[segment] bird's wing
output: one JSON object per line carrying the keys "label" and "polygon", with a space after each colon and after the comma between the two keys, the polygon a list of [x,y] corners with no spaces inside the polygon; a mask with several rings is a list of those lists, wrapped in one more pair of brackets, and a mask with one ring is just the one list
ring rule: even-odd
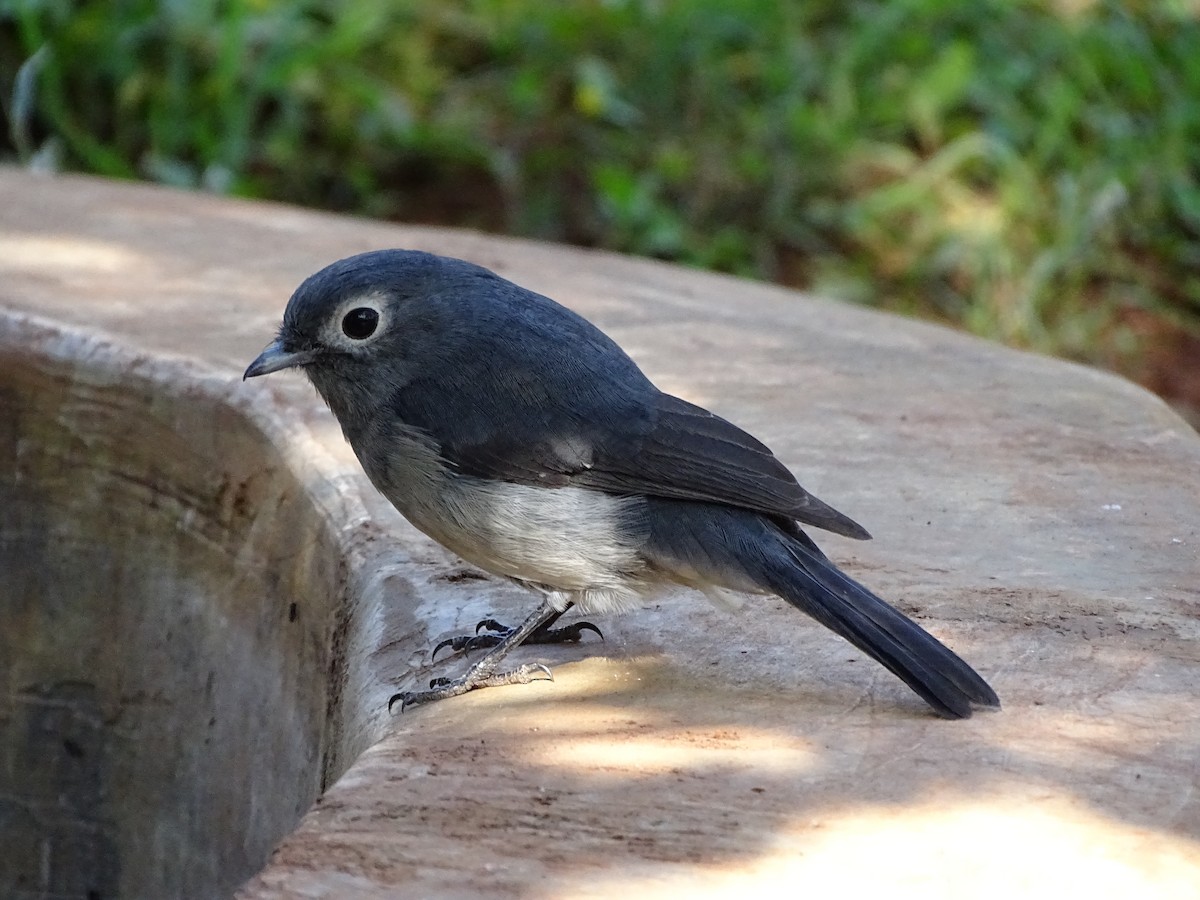
{"label": "bird's wing", "polygon": [[859,540],[869,538],[868,532],[852,520],[807,492],[768,448],[745,431],[709,411],[668,394],[657,393],[653,424],[631,452],[608,453],[604,444],[599,447],[595,466],[572,474],[572,483],[615,492],[643,493],[661,497],[722,503],[789,518]]}
{"label": "bird's wing", "polygon": [[657,390],[634,368],[637,378],[606,378],[595,372],[577,372],[580,356],[527,370],[512,356],[502,370],[480,371],[478,363],[458,369],[450,382],[414,384],[396,396],[397,411],[408,425],[422,428],[436,440],[446,462],[464,474],[510,482],[554,487],[575,486],[622,494],[638,494],[727,504],[794,520],[853,538],[870,538],[864,528],[804,490],[767,447],[740,428],[702,408]]}

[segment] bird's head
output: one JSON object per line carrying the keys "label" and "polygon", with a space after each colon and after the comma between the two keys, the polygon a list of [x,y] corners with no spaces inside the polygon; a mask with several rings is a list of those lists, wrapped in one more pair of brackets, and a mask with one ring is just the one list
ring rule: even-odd
{"label": "bird's head", "polygon": [[496,279],[492,273],[466,262],[416,251],[381,249],[337,261],[306,279],[294,292],[287,305],[277,336],[245,370],[245,379],[293,368],[302,369],[345,427],[372,415],[393,389],[405,383],[430,366],[430,353],[436,353],[442,333],[455,326],[447,320],[445,298],[467,294],[483,279]]}
{"label": "bird's head", "polygon": [[400,334],[397,326],[406,302],[436,291],[436,281],[449,276],[453,261],[417,251],[384,250],[365,253],[335,262],[306,279],[290,297],[276,339],[248,366],[243,378],[251,378],[298,366],[310,373],[323,368],[364,367],[393,351]]}

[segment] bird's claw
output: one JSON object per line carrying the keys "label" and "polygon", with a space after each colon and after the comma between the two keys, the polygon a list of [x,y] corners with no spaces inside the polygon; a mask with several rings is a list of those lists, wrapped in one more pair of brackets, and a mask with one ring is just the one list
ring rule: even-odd
{"label": "bird's claw", "polygon": [[460,635],[452,638],[445,639],[435,646],[431,654],[431,661],[435,661],[439,652],[446,647],[450,647],[453,652],[459,652],[465,649],[472,636]]}
{"label": "bird's claw", "polygon": [[573,637],[564,637],[563,640],[572,641],[577,641],[581,640],[583,631],[588,630],[593,632],[599,637],[601,641],[605,640],[604,636],[600,629],[591,622],[583,621],[559,630],[573,633]]}
{"label": "bird's claw", "polygon": [[479,688],[518,684],[527,684],[537,680],[554,681],[553,672],[542,663],[523,664],[510,671],[491,674],[474,674],[470,671],[458,679],[438,678],[431,679],[429,690],[417,692],[409,691],[396,693],[390,697],[387,705],[389,713],[398,702],[401,714],[409,707],[457,696]]}
{"label": "bird's claw", "polygon": [[[438,653],[448,647],[455,653],[485,649],[497,646],[513,629],[490,617],[477,622],[474,635],[460,635],[441,641],[432,651],[431,660],[436,660]],[[564,627],[544,629],[534,632],[522,642],[526,645],[536,644],[573,643],[580,641],[585,630],[593,632],[603,641],[604,636],[600,629],[591,622],[581,621]],[[485,629],[488,633],[480,634]]]}
{"label": "bird's claw", "polygon": [[[584,631],[591,631],[604,641],[604,635],[596,625],[586,620],[557,628],[542,628],[534,632],[524,640],[523,644],[542,644],[576,642],[580,640]],[[469,639],[464,642],[464,648],[470,650],[492,646],[499,640],[512,633],[513,629],[492,618],[487,618],[478,622],[475,628],[476,643]],[[480,631],[485,629],[492,634],[480,635]]]}
{"label": "bird's claw", "polygon": [[436,661],[437,655],[443,648],[450,647],[453,652],[464,652],[468,653],[474,650],[493,647],[500,643],[504,635],[487,634],[477,635],[461,635],[444,640],[435,647],[431,655],[431,660]]}

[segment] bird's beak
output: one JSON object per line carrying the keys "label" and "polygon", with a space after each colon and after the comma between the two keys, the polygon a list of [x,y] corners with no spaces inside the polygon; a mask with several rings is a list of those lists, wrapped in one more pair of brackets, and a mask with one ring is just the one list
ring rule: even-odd
{"label": "bird's beak", "polygon": [[307,365],[315,359],[318,353],[316,349],[290,351],[285,348],[281,340],[277,339],[266,347],[260,354],[249,366],[244,373],[243,380],[279,371],[288,368]]}

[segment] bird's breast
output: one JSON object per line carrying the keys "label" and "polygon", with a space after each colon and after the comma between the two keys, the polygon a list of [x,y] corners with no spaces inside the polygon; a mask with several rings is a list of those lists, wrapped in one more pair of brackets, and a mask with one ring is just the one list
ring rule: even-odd
{"label": "bird's breast", "polygon": [[469,562],[489,572],[571,593],[626,589],[645,567],[640,552],[647,539],[646,502],[642,497],[623,497],[575,487],[554,488],[506,482],[459,474],[446,465],[431,441],[418,432],[393,434],[388,441],[354,447],[373,484],[416,527]]}

